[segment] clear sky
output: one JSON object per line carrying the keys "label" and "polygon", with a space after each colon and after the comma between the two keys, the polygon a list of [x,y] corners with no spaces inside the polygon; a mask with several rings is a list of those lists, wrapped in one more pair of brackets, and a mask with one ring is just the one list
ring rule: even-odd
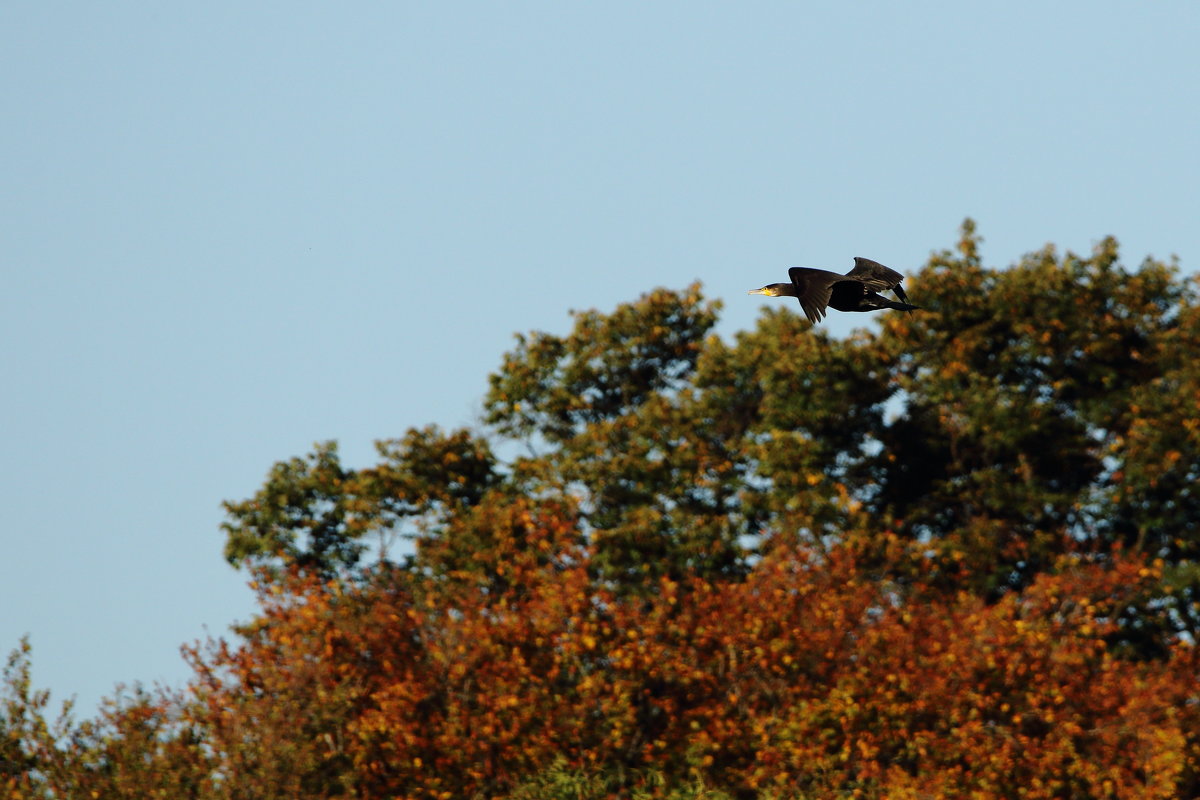
{"label": "clear sky", "polygon": [[[965,215],[978,220],[988,264],[1002,267],[1049,242],[1082,253],[1108,233],[1121,239],[1126,264],[1177,254],[1185,272],[1200,265],[1200,5],[1193,2],[684,2],[108,3],[11,0],[0,5],[0,414],[4,432],[0,458],[0,655],[31,635],[35,681],[89,713],[117,682],[180,683],[188,676],[177,647],[253,613],[245,578],[223,562],[220,501],[252,495],[273,462],[308,452],[313,442],[336,438],[349,465],[372,463],[372,442],[432,422],[448,427],[475,424],[487,379],[518,330],[568,330],[568,309],[610,308],[656,286],[681,287],[696,279],[726,303],[721,334],[751,327],[765,299],[744,294],[801,264],[846,269],[857,254],[909,271],[952,243]],[[839,334],[866,320],[835,314],[824,323]]]}

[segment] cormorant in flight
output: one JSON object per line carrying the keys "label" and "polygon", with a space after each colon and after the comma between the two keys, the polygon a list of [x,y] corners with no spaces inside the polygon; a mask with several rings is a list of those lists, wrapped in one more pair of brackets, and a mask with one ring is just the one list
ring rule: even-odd
{"label": "cormorant in flight", "polygon": [[[827,306],[841,311],[852,312],[866,312],[887,308],[909,311],[920,308],[910,304],[901,284],[903,275],[870,259],[856,257],[854,267],[844,275],[814,268],[794,267],[787,271],[792,282],[771,284],[748,292],[772,297],[789,296],[797,298],[807,318],[815,325],[825,316]],[[893,290],[901,302],[890,301],[878,293],[889,289]]]}

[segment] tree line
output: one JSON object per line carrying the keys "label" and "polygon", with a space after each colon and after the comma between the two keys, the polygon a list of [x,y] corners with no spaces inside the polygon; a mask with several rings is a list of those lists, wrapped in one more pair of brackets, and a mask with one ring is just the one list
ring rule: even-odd
{"label": "tree line", "polygon": [[378,444],[378,462],[362,469],[343,465],[334,442],[275,465],[253,497],[226,503],[225,556],[253,577],[260,611],[231,635],[184,648],[195,675],[186,686],[112,697],[94,720],[55,716],[30,682],[27,646],[10,656],[0,714],[0,783],[11,797],[375,798],[542,797],[1179,797],[1200,795],[1200,672],[1195,644],[1200,618],[1200,395],[1198,283],[1160,260],[1125,267],[1111,237],[1083,256],[1043,247],[1005,270],[983,266],[975,224],[966,220],[955,248],[934,254],[906,283],[921,312],[878,315],[879,326],[835,339],[788,307],[766,308],[754,328],[726,341],[712,333],[721,307],[697,286],[656,290],[611,311],[575,312],[569,334],[523,333],[489,381],[479,429],[416,428]]}

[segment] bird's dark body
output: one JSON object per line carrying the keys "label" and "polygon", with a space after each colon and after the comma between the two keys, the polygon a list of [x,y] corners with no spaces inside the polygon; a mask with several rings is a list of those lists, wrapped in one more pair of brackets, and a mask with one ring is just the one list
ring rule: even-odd
{"label": "bird's dark body", "polygon": [[[855,266],[845,275],[815,268],[793,267],[788,270],[791,284],[773,284],[753,293],[797,297],[807,318],[815,324],[823,318],[827,307],[846,312],[866,312],[889,308],[909,311],[919,308],[910,304],[901,284],[903,277],[900,273],[874,261],[859,257],[854,259]],[[894,291],[900,302],[891,301],[878,293],[887,290]]]}
{"label": "bird's dark body", "polygon": [[866,311],[883,306],[870,305],[872,298],[880,298],[878,294],[867,291],[865,284],[857,281],[842,280],[833,284],[828,307],[841,311],[848,312]]}

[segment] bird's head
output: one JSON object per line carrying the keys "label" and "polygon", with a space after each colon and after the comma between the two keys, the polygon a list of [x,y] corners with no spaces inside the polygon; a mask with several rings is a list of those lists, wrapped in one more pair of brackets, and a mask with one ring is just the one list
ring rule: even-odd
{"label": "bird's head", "polygon": [[757,295],[762,295],[770,297],[789,296],[794,295],[794,286],[790,283],[773,283],[758,289],[749,290],[748,294]]}

